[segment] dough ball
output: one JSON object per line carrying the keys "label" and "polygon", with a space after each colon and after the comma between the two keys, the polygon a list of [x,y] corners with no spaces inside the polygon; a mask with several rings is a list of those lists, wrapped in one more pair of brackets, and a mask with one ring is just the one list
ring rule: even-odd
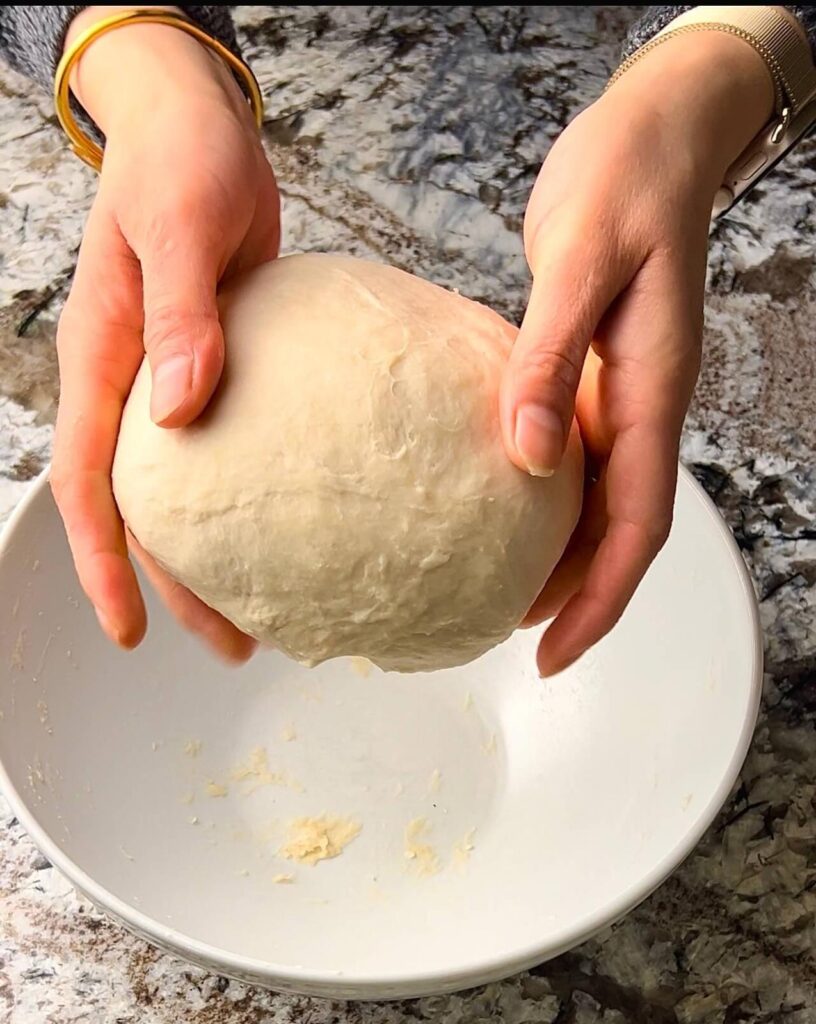
{"label": "dough ball", "polygon": [[210,407],[196,423],[183,429],[160,429],[149,420],[150,367],[142,365],[125,410],[113,472],[114,491],[124,519],[143,547],[174,577],[241,629],[308,665],[339,656],[365,657],[387,671],[433,670],[468,663],[508,637],[527,612],[566,545],[581,508],[583,461],[576,429],[562,467],[552,478],[535,479],[511,465],[503,448],[498,426],[498,386],[516,331],[495,312],[395,268],[346,257],[310,254],[285,257],[249,272],[225,290],[219,302],[226,341],[226,369]]}

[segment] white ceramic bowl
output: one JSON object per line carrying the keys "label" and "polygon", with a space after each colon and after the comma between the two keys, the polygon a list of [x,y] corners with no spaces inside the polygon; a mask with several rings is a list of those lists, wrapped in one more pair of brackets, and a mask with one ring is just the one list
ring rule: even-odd
{"label": "white ceramic bowl", "polygon": [[[150,600],[149,640],[134,654],[119,653],[104,639],[78,588],[60,522],[44,479],[39,481],[7,526],[0,551],[0,780],[15,812],[45,855],[93,901],[147,940],[216,971],[276,989],[339,997],[385,998],[442,992],[495,979],[554,956],[619,918],[649,894],[693,848],[725,799],[743,761],[755,722],[761,686],[761,642],[752,587],[733,540],[707,497],[685,471],[681,473],[672,536],[613,635],[562,676],[542,683],[535,673],[536,630],[521,633],[470,667],[424,676],[385,675],[345,661],[305,670],[275,654],[262,655],[240,671],[221,668]],[[363,829],[339,856],[309,868],[279,857],[291,818],[325,814],[354,819]],[[426,818],[426,856],[406,857],[406,827]],[[265,751],[270,772],[241,780],[234,777],[258,747]],[[420,874],[435,857],[437,873]]]}

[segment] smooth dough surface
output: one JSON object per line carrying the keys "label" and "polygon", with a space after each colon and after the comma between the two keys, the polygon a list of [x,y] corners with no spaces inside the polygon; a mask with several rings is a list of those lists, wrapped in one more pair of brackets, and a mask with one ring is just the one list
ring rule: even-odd
{"label": "smooth dough surface", "polygon": [[139,542],[170,574],[246,632],[311,665],[336,656],[365,657],[385,670],[430,670],[467,663],[508,637],[525,615],[565,547],[580,511],[583,471],[581,444],[575,429],[562,467],[553,477],[536,480],[512,466],[503,448],[498,428],[498,385],[517,330],[488,308],[399,270],[349,257],[310,254],[285,257],[254,270],[227,289],[219,301],[228,357],[222,382],[204,416],[188,429],[157,428],[149,418],[150,375],[147,363],[141,367],[123,417],[113,473],[115,495],[124,518]]}

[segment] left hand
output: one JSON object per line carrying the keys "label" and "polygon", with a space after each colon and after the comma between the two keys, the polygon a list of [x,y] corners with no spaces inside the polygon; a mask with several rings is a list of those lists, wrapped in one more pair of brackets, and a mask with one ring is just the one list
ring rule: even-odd
{"label": "left hand", "polygon": [[[225,353],[216,300],[218,282],[276,256],[280,233],[278,191],[247,104],[230,71],[198,42],[171,26],[138,23],[101,36],[86,52],[71,83],[76,95],[105,134],[106,145],[98,192],[86,225],[74,281],[60,321],[57,340],[61,388],[51,480],[81,583],[107,636],[124,648],[138,645],[146,629],[146,611],[128,551],[137,557],[158,594],[176,617],[230,663],[243,662],[257,643],[167,575],[126,533],[112,490],[111,473],[122,410],[145,354],[151,366],[151,418],[165,430],[187,426],[204,411],[221,377]],[[69,38],[119,8],[87,7],[73,21]]]}
{"label": "left hand", "polygon": [[550,475],[560,463],[573,415],[577,414],[588,462],[589,478],[581,519],[566,552],[524,622],[529,626],[556,615],[538,650],[540,674],[551,675],[566,667],[613,628],[670,531],[681,431],[700,365],[707,238],[713,199],[725,171],[770,116],[773,97],[771,80],[763,61],[747,43],[729,34],[714,31],[673,37],[649,53],[563,132],[543,165],[526,210],[524,240],[534,288],[503,382],[501,401],[502,429],[508,454],[515,464],[534,475]]}

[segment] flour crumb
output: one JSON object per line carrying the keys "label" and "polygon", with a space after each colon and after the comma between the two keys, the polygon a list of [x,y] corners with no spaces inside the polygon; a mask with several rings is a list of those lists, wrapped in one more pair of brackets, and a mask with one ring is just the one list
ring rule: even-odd
{"label": "flour crumb", "polygon": [[36,789],[39,785],[47,785],[47,780],[39,756],[37,756],[32,764],[27,765],[27,779],[29,786],[32,790]]}
{"label": "flour crumb", "polygon": [[486,754],[493,755],[497,752],[497,741],[495,733],[491,733],[483,745],[483,749]]}
{"label": "flour crumb", "polygon": [[236,766],[231,773],[231,779],[236,782],[247,782],[255,783],[244,790],[246,796],[264,785],[276,785],[286,787],[300,793],[304,792],[304,788],[297,780],[293,779],[285,772],[271,770],[269,765],[267,752],[265,748],[260,746],[252,749],[246,761]]}
{"label": "flour crumb", "polygon": [[313,865],[321,860],[335,858],[360,834],[362,827],[359,823],[351,819],[323,815],[319,817],[307,817],[295,819],[289,823],[287,841],[279,851],[280,855],[287,859],[306,864]]}
{"label": "flour crumb", "polygon": [[248,877],[250,873],[248,869],[244,868],[240,870],[236,873],[241,877]]}
{"label": "flour crumb", "polygon": [[12,610],[12,619],[16,619],[19,611],[20,603],[20,599],[21,598],[17,597],[14,603]]}
{"label": "flour crumb", "polygon": [[469,859],[470,855],[474,848],[474,838],[476,829],[472,827],[454,846],[452,859],[454,864],[458,866],[464,865]]}
{"label": "flour crumb", "polygon": [[122,854],[127,860],[132,862],[135,861],[134,856],[127,851],[124,847],[120,845],[119,849]]}
{"label": "flour crumb", "polygon": [[195,815],[189,818],[189,824],[194,825],[198,825],[200,822],[199,816]]}
{"label": "flour crumb", "polygon": [[432,772],[429,780],[428,787],[429,793],[438,793],[441,786],[442,775],[439,769],[435,768]]}
{"label": "flour crumb", "polygon": [[280,873],[273,876],[273,882],[276,884],[289,884],[295,882],[295,876],[291,874]]}
{"label": "flour crumb", "polygon": [[40,723],[44,726],[46,731],[49,735],[53,735],[53,730],[50,725],[49,716],[49,709],[47,703],[41,699],[36,702],[36,706]]}
{"label": "flour crumb", "polygon": [[429,830],[429,824],[426,818],[415,818],[406,827],[405,834],[404,857],[410,861],[417,875],[426,877],[437,873],[440,868],[439,859],[433,847],[424,841]]}
{"label": "flour crumb", "polygon": [[160,744],[156,741],[155,740],[151,742],[151,750],[155,753],[158,749]]}
{"label": "flour crumb", "polygon": [[185,755],[194,758],[198,756],[202,748],[202,743],[200,740],[190,739],[184,744],[183,751]]}
{"label": "flour crumb", "polygon": [[405,788],[403,782],[399,781],[395,783],[394,791],[394,795],[399,796],[403,795]]}
{"label": "flour crumb", "polygon": [[283,730],[281,735],[284,742],[291,742],[297,739],[297,733],[292,724],[288,724]]}
{"label": "flour crumb", "polygon": [[25,639],[26,631],[22,628],[18,633],[12,653],[10,667],[22,671],[24,667]]}
{"label": "flour crumb", "polygon": [[349,659],[352,669],[362,678],[367,678],[370,676],[373,666],[372,662],[363,657],[354,656]]}
{"label": "flour crumb", "polygon": [[39,559],[35,559],[31,567],[31,571],[36,573],[39,569],[41,564]]}
{"label": "flour crumb", "polygon": [[687,810],[691,803],[693,799],[693,793],[688,793],[681,801],[680,807],[683,811]]}
{"label": "flour crumb", "polygon": [[315,688],[303,687],[300,692],[303,699],[308,702],[315,703],[323,703],[323,694],[319,689]]}
{"label": "flour crumb", "polygon": [[191,805],[194,801],[194,793],[188,792],[181,797],[181,802],[186,805]]}
{"label": "flour crumb", "polygon": [[42,651],[34,674],[32,678],[32,682],[37,682],[41,672],[44,666],[49,649],[54,638],[54,634],[49,634]]}
{"label": "flour crumb", "polygon": [[467,691],[464,698],[463,703],[463,710],[466,712],[470,711],[473,707],[474,702],[473,701],[472,693],[469,691]]}
{"label": "flour crumb", "polygon": [[228,793],[227,787],[212,780],[207,783],[206,790],[207,796],[213,798],[219,798],[226,797]]}

